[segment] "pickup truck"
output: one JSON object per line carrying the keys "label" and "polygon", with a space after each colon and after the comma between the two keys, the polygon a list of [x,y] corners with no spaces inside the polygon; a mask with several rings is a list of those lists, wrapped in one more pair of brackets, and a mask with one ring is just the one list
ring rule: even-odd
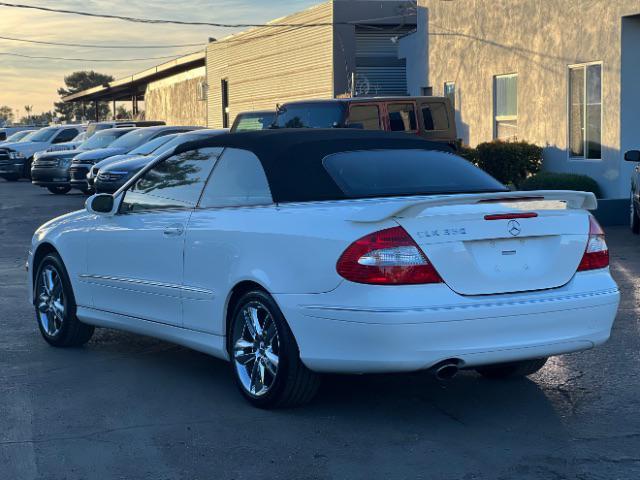
{"label": "pickup truck", "polygon": [[74,125],[66,125],[62,126],[55,126],[43,128],[38,131],[29,137],[28,141],[3,144],[0,148],[0,177],[8,181],[16,181],[21,178],[30,178],[33,158],[36,153],[47,150],[52,145],[64,143],[71,141],[84,130],[84,126]]}

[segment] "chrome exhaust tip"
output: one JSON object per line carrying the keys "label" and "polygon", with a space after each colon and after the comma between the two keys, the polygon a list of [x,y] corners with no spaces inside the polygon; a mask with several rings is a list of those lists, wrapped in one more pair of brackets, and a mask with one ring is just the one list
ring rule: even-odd
{"label": "chrome exhaust tip", "polygon": [[457,375],[459,371],[459,367],[460,361],[455,359],[451,359],[440,362],[432,367],[431,369],[437,379],[443,381],[450,380]]}

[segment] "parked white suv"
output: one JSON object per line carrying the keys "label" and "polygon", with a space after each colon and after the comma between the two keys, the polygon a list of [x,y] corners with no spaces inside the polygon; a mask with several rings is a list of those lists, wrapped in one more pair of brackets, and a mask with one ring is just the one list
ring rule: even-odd
{"label": "parked white suv", "polygon": [[27,142],[5,143],[0,148],[0,176],[8,181],[15,181],[22,177],[26,178],[30,178],[31,165],[34,155],[38,152],[47,150],[51,145],[65,143],[72,140],[84,131],[84,127],[79,125],[66,125],[62,126],[55,126],[43,128],[31,136]]}

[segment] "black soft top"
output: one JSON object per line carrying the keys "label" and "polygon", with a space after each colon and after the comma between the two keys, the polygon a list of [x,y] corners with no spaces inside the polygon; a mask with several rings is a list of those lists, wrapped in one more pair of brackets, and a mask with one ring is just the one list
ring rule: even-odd
{"label": "black soft top", "polygon": [[247,150],[253,152],[261,162],[268,180],[275,203],[346,199],[345,194],[336,184],[323,166],[322,161],[326,156],[340,152],[363,150],[405,149],[435,150],[453,153],[452,148],[447,144],[427,141],[409,134],[345,129],[278,129],[225,134],[205,139],[188,142],[176,147],[174,154],[197,149],[215,147],[227,147]]}

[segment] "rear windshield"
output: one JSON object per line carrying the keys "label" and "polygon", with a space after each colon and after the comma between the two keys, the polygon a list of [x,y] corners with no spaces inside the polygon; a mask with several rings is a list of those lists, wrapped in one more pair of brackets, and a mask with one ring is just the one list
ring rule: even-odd
{"label": "rear windshield", "polygon": [[337,102],[329,102],[327,103],[315,102],[313,103],[306,103],[286,105],[282,106],[278,111],[275,123],[275,126],[279,128],[331,128],[341,126],[344,122],[344,116],[345,110],[344,106]]}
{"label": "rear windshield", "polygon": [[332,154],[324,158],[323,163],[324,167],[345,196],[351,198],[415,195],[496,192],[507,191],[506,187],[485,172],[458,156],[444,152],[421,150],[364,150]]}
{"label": "rear windshield", "polygon": [[238,116],[232,128],[232,131],[237,132],[263,130],[268,128],[273,124],[275,117],[275,113],[246,113]]}

